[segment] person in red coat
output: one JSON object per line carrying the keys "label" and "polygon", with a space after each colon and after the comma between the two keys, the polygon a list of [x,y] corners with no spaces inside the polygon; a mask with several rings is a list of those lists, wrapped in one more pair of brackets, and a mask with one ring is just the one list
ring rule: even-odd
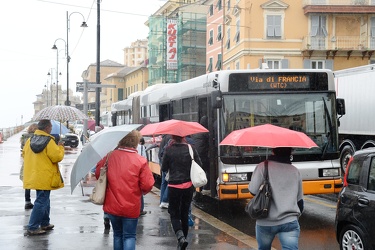
{"label": "person in red coat", "polygon": [[135,249],[136,243],[136,231],[141,205],[141,196],[150,192],[154,184],[154,179],[151,171],[148,166],[147,160],[138,154],[137,147],[141,137],[139,131],[133,130],[118,142],[118,147],[98,162],[95,173],[98,179],[100,171],[104,164],[108,155],[107,183],[106,196],[103,206],[104,212],[108,214],[112,225],[114,238],[114,249]]}

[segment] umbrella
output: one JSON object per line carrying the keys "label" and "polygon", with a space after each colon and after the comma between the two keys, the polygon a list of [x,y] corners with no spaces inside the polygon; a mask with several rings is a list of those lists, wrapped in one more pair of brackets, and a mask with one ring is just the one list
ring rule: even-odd
{"label": "umbrella", "polygon": [[51,134],[61,134],[63,135],[71,131],[64,125],[60,122],[55,120],[51,120],[52,126]]}
{"label": "umbrella", "polygon": [[90,142],[86,144],[79,156],[77,158],[72,168],[70,179],[71,189],[71,193],[73,191],[82,178],[84,178],[89,171],[110,151],[114,149],[118,144],[119,141],[130,132],[135,129],[139,128],[142,124],[133,124],[131,125],[124,125],[107,128],[95,134],[90,138]]}
{"label": "umbrella", "polygon": [[149,124],[140,130],[141,134],[145,136],[148,135],[155,135],[166,134],[175,135],[183,137],[189,135],[198,133],[209,132],[206,128],[197,122],[190,122],[179,120],[171,119],[173,120],[169,120],[161,122]]}
{"label": "umbrella", "polygon": [[[88,129],[95,132],[96,123],[95,120],[88,120],[87,123],[87,129]],[[103,125],[99,125],[103,130],[104,126]]]}
{"label": "umbrella", "polygon": [[300,148],[309,148],[318,147],[315,142],[304,133],[273,125],[269,124],[264,124],[266,125],[261,125],[238,130],[233,131],[227,136],[223,140],[219,145],[244,146],[264,147],[269,148],[283,147]]}
{"label": "umbrella", "polygon": [[55,106],[50,106],[43,109],[36,114],[34,115],[33,120],[43,120],[41,119],[56,120],[62,122],[79,120],[88,119],[88,117],[81,111],[74,107],[70,106],[67,106],[57,105]]}

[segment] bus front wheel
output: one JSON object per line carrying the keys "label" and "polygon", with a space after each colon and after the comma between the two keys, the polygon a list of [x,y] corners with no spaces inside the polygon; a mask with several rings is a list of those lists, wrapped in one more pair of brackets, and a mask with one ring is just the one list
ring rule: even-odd
{"label": "bus front wheel", "polygon": [[351,157],[354,153],[354,151],[352,147],[348,145],[342,149],[340,156],[340,163],[342,171],[343,176],[344,175],[347,167],[347,165]]}

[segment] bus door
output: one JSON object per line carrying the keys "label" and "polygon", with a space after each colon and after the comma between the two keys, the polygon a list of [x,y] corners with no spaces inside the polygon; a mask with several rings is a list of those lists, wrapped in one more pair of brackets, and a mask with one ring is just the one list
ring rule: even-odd
{"label": "bus door", "polygon": [[164,120],[169,120],[171,119],[170,108],[170,104],[161,104],[163,105],[159,105],[159,122],[166,121]]}

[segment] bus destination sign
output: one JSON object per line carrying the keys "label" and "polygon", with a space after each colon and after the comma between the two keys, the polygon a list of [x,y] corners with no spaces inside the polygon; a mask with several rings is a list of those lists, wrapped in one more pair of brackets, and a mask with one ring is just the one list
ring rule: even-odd
{"label": "bus destination sign", "polygon": [[285,91],[308,90],[314,90],[327,89],[328,82],[327,78],[327,74],[324,72],[267,72],[263,73],[234,73],[229,76],[229,92],[248,91]]}

